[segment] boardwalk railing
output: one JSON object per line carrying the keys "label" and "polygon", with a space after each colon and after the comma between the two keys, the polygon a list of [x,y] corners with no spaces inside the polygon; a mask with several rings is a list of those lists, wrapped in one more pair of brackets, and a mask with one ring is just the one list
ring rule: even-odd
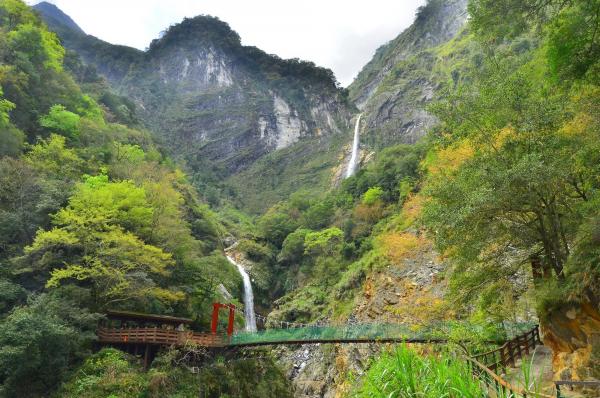
{"label": "boardwalk railing", "polygon": [[496,373],[500,369],[506,369],[507,366],[515,367],[516,361],[526,355],[538,345],[542,345],[539,330],[539,326],[536,325],[534,328],[509,340],[500,347],[493,350],[475,355],[472,358],[483,364]]}
{"label": "boardwalk railing", "polygon": [[223,336],[189,331],[168,330],[157,328],[128,328],[118,329],[106,328],[100,327],[97,332],[98,340],[101,343],[124,344],[141,344],[164,345],[183,345],[190,343],[208,347],[222,347],[226,345],[227,341]]}
{"label": "boardwalk railing", "polygon": [[495,394],[488,396],[514,398],[554,398],[553,396],[545,394],[533,392],[510,384],[510,383],[503,379],[489,368],[480,362],[467,356],[467,360],[475,377],[485,384],[487,388],[492,390]]}
{"label": "boardwalk railing", "polygon": [[538,344],[542,344],[539,331],[537,324],[534,328],[527,332],[519,335],[503,344],[499,348],[473,356],[467,356],[466,359],[472,371],[473,375],[493,391],[495,397],[506,397],[517,398],[521,397],[542,398],[553,398],[553,396],[532,391],[512,385],[497,374],[500,369],[505,371],[508,366],[515,367],[516,361],[529,354]]}

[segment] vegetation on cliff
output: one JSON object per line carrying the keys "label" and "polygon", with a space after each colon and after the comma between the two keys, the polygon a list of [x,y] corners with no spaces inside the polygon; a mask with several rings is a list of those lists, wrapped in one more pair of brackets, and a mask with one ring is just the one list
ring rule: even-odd
{"label": "vegetation on cliff", "polygon": [[221,253],[222,227],[213,212],[200,200],[183,172],[162,154],[147,132],[106,121],[112,112],[94,99],[103,90],[85,94],[65,66],[65,52],[55,35],[49,31],[27,5],[18,0],[3,0],[0,5],[0,81],[2,96],[0,100],[0,283],[2,287],[0,297],[0,396],[48,396],[90,352],[99,313],[108,308],[116,308],[193,317],[198,326],[207,326],[211,303],[220,296],[217,285],[222,284],[239,297],[240,277]]}
{"label": "vegetation on cliff", "polygon": [[[428,111],[438,125],[416,145],[391,145],[399,140],[384,135],[406,127],[392,110],[386,128],[370,128],[362,143],[377,151],[366,166],[331,190],[331,176],[347,137],[341,134],[322,135],[311,112],[330,105],[335,118],[352,108],[330,71],[296,60],[282,60],[241,44],[239,36],[220,20],[202,15],[171,27],[144,52],[112,46],[84,34],[71,23],[57,30],[65,42],[82,55],[65,50],[57,38],[21,0],[0,0],[0,396],[44,396],[55,390],[62,396],[196,396],[201,388],[207,396],[287,396],[292,389],[271,358],[205,361],[198,375],[178,363],[177,352],[162,353],[149,373],[143,373],[134,359],[113,349],[91,354],[95,327],[104,310],[111,308],[191,317],[196,328],[207,328],[210,304],[227,291],[240,298],[241,279],[222,254],[224,237],[234,231],[238,251],[251,261],[259,313],[271,311],[267,322],[347,321],[390,318],[415,324],[460,317],[491,329],[500,322],[530,316],[523,308],[533,301],[544,325],[573,304],[595,314],[600,300],[600,179],[600,1],[470,0],[470,24],[459,30],[461,1],[452,2],[452,24],[427,43],[408,40],[436,28],[446,9],[443,1],[431,0],[419,13],[413,30],[381,49],[351,89],[352,99],[370,98],[364,120],[372,120],[387,101],[401,96],[418,108],[436,99]],[[423,379],[434,397],[450,383],[465,397],[481,393],[462,366],[447,356],[422,357],[404,348],[382,355],[355,384],[358,396],[423,393]],[[183,83],[163,84],[151,64],[178,58],[181,63],[167,65],[176,76],[197,42],[206,43],[213,56],[243,66],[246,85],[230,86],[226,77],[208,91],[179,98]],[[304,116],[312,138],[269,154],[247,126],[273,122],[274,91],[286,98],[290,117]],[[176,126],[202,124],[219,138],[202,145],[203,154],[174,152],[186,147],[187,134],[170,135]],[[136,93],[147,108],[140,112],[132,100],[114,93],[101,73],[124,94]],[[141,123],[172,139],[166,151]],[[578,376],[596,375],[594,346],[587,358],[592,365]],[[166,153],[177,155],[194,174],[190,177]],[[396,50],[402,46],[414,46],[400,57]],[[237,207],[258,214],[251,218]]]}
{"label": "vegetation on cliff", "polygon": [[[597,301],[593,286],[597,286],[599,273],[592,264],[597,263],[593,253],[587,252],[585,259],[579,254],[586,250],[597,217],[599,125],[598,113],[598,37],[593,34],[600,22],[597,17],[599,3],[586,1],[569,4],[550,2],[542,8],[535,2],[499,2],[471,1],[470,8],[473,18],[470,27],[488,54],[468,85],[461,85],[434,109],[441,122],[437,132],[438,147],[447,150],[468,146],[469,150],[455,166],[429,178],[427,194],[431,198],[426,207],[424,220],[441,250],[450,254],[456,262],[453,278],[454,292],[466,303],[478,301],[481,309],[489,313],[506,298],[496,293],[500,290],[519,296],[527,286],[517,286],[512,281],[514,275],[523,272],[531,274],[540,297],[538,314],[543,318],[555,305],[563,305],[570,300]],[[504,18],[508,12],[515,18]],[[567,63],[565,57],[574,60]]]}

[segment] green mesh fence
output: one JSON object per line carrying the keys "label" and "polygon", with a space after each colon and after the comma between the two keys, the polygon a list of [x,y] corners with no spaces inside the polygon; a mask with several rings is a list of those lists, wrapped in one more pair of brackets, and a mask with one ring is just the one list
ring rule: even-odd
{"label": "green mesh fence", "polygon": [[280,343],[302,341],[308,342],[312,341],[367,340],[384,340],[393,339],[410,341],[425,340],[437,341],[450,339],[460,340],[462,335],[469,337],[461,332],[467,330],[485,337],[485,339],[493,341],[505,341],[532,329],[536,323],[520,323],[499,325],[494,328],[485,328],[478,326],[455,322],[451,323],[438,323],[418,326],[402,324],[362,324],[333,326],[312,326],[295,328],[269,329],[256,332],[239,332],[233,335],[230,342],[231,345],[241,345],[265,343]]}

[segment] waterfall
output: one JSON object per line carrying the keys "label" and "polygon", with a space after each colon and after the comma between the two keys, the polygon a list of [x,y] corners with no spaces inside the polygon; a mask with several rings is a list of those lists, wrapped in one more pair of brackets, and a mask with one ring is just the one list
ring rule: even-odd
{"label": "waterfall", "polygon": [[243,267],[238,263],[230,255],[226,255],[226,256],[230,263],[236,266],[243,280],[244,290],[243,300],[244,304],[245,327],[246,331],[251,332],[256,332],[257,330],[255,314],[254,309],[253,292],[250,277]]}
{"label": "waterfall", "polygon": [[355,124],[354,137],[351,157],[349,162],[346,174],[346,178],[351,177],[355,172],[358,161],[358,157],[360,137],[360,122],[362,115],[360,113]]}

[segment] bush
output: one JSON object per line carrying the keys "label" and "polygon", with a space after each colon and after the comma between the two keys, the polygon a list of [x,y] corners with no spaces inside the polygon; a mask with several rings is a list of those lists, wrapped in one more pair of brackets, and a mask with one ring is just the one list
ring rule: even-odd
{"label": "bush", "polygon": [[258,222],[258,227],[261,234],[267,241],[279,248],[282,244],[287,235],[297,228],[297,224],[288,214],[281,212],[274,208],[272,208],[263,216],[262,216]]}
{"label": "bush", "polygon": [[268,248],[261,244],[249,239],[245,239],[239,242],[238,248],[247,255],[250,260],[257,262],[269,262],[272,256],[271,252]]}
{"label": "bush", "polygon": [[370,188],[363,194],[362,199],[362,203],[366,205],[373,205],[380,201],[384,193],[384,191],[379,187],[371,187],[373,188]]}
{"label": "bush", "polygon": [[146,385],[146,376],[142,371],[141,366],[132,362],[128,355],[115,349],[104,349],[88,358],[83,365],[75,374],[73,378],[62,387],[59,396],[66,398],[103,398],[108,397],[131,398],[143,396]]}

